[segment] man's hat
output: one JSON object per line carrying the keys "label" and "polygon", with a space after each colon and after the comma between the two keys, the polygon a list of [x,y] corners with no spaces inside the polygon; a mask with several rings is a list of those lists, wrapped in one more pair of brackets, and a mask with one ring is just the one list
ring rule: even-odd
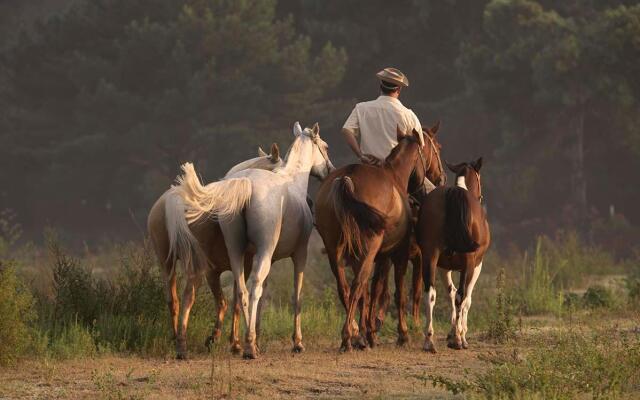
{"label": "man's hat", "polygon": [[[382,70],[376,74],[378,78],[382,81],[383,85],[391,89],[398,86],[408,87],[409,83],[408,79],[399,69],[389,67]],[[385,85],[385,83],[388,84],[390,85]]]}

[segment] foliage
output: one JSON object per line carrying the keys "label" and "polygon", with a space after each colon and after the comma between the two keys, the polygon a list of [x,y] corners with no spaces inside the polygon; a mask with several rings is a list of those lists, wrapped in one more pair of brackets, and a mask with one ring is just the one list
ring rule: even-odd
{"label": "foliage", "polygon": [[30,344],[31,334],[32,334],[31,327],[35,317],[35,312],[33,306],[33,298],[27,287],[19,280],[12,265],[0,265],[0,365],[12,364],[21,356],[25,353]]}
{"label": "foliage", "polygon": [[570,331],[551,334],[544,344],[534,347],[530,353],[522,355],[515,352],[510,355],[495,356],[492,360],[493,366],[486,371],[473,376],[467,381],[460,382],[440,377],[433,377],[433,383],[455,393],[463,392],[469,395],[477,394],[484,398],[506,399],[525,398],[570,399],[588,396],[595,398],[617,398],[635,389],[640,382],[637,366],[640,361],[640,342],[637,337],[613,335],[608,332],[591,332]]}
{"label": "foliage", "polygon": [[501,269],[496,278],[496,286],[495,303],[492,308],[488,323],[487,333],[487,337],[499,343],[504,343],[516,337],[517,329],[514,319],[514,311],[513,300],[509,298],[508,294],[505,287],[506,274],[504,269]]}
{"label": "foliage", "polygon": [[614,307],[616,302],[612,293],[609,289],[601,285],[595,285],[589,287],[583,296],[583,302],[586,307],[595,308],[610,308]]}

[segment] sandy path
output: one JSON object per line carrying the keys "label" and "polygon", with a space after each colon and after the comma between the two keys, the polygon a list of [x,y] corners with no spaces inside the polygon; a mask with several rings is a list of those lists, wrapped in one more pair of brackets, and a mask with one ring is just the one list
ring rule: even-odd
{"label": "sandy path", "polygon": [[217,353],[213,383],[211,377],[212,359],[202,354],[188,361],[182,361],[113,356],[60,362],[24,362],[19,368],[0,370],[0,398],[62,398],[95,399],[103,398],[124,399],[149,398],[233,398],[256,399],[287,398],[443,398],[452,398],[446,392],[434,388],[426,377],[431,373],[455,378],[460,368],[479,370],[486,364],[478,357],[494,352],[495,346],[471,340],[472,349],[464,351],[449,350],[442,339],[438,343],[440,352],[435,355],[423,353],[415,340],[409,347],[400,349],[390,343],[368,351],[341,355],[329,344],[322,346],[309,345],[305,354],[293,355],[285,344],[271,344],[259,360],[247,361],[235,356],[228,356],[226,352]]}

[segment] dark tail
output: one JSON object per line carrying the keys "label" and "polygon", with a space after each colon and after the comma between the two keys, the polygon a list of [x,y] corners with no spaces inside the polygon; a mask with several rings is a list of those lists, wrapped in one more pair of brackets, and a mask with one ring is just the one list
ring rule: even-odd
{"label": "dark tail", "polygon": [[477,242],[471,237],[470,226],[470,211],[465,189],[457,187],[447,188],[445,196],[446,203],[445,226],[445,244],[448,250],[456,252],[462,252],[464,253],[476,251],[479,246]]}
{"label": "dark tail", "polygon": [[354,197],[354,183],[350,177],[345,176],[334,180],[331,193],[334,209],[341,228],[343,240],[345,241],[347,251],[356,258],[363,254],[364,248],[362,237],[369,237],[382,231],[385,227],[386,222],[383,214],[374,208]]}

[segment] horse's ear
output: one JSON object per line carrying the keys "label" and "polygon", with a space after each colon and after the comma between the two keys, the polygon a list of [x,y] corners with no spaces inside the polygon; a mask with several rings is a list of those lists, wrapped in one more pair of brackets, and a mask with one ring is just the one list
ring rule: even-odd
{"label": "horse's ear", "polygon": [[280,161],[279,147],[278,147],[277,143],[274,142],[271,147],[271,153],[269,157],[272,163],[276,163]]}
{"label": "horse's ear", "polygon": [[258,156],[260,157],[264,157],[269,155],[265,152],[264,151],[261,147],[258,147]]}
{"label": "horse's ear", "polygon": [[449,170],[450,170],[456,174],[459,174],[464,166],[464,163],[456,164],[454,165],[447,162],[445,162],[445,163]]}
{"label": "horse's ear", "polygon": [[415,128],[413,129],[412,130],[412,136],[416,139],[418,143],[422,146],[424,145],[422,134],[415,129]]}
{"label": "horse's ear", "polygon": [[302,129],[299,122],[296,121],[294,124],[293,129],[293,133],[295,137],[301,136],[302,134]]}
{"label": "horse's ear", "polygon": [[432,136],[435,136],[436,134],[439,130],[441,122],[442,121],[438,120],[433,127],[430,128],[430,132]]}
{"label": "horse's ear", "polygon": [[483,158],[481,157],[471,164],[472,166],[476,172],[480,172],[481,166],[482,168]]}
{"label": "horse's ear", "polygon": [[314,137],[318,137],[319,135],[319,125],[317,121],[313,126],[312,129],[312,134]]}

